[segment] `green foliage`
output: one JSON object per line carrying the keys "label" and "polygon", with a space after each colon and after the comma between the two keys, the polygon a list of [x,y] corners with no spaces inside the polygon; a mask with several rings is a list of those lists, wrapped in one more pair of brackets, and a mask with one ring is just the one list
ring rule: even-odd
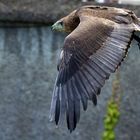
{"label": "green foliage", "polygon": [[118,75],[116,75],[116,78],[113,82],[112,95],[109,101],[108,100],[107,108],[107,112],[104,119],[104,131],[102,136],[102,140],[115,140],[116,136],[115,137],[115,132],[114,130],[119,120],[120,114],[120,112],[119,107],[121,94],[119,93],[121,93],[120,90],[119,80]]}
{"label": "green foliage", "polygon": [[105,129],[103,133],[103,139],[101,140],[115,140],[115,134],[114,130],[119,120],[120,114],[118,104],[114,102],[112,98],[108,103],[107,109],[107,113],[104,120],[104,129]]}

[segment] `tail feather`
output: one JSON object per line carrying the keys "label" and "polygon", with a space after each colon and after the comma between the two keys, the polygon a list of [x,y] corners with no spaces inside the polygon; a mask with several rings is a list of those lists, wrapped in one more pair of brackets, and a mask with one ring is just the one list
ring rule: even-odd
{"label": "tail feather", "polygon": [[140,18],[138,18],[137,28],[136,32],[138,32],[133,34],[134,41],[135,39],[138,43],[139,50],[140,48],[140,34],[139,36],[140,30]]}
{"label": "tail feather", "polygon": [[133,38],[138,42],[139,50],[140,48],[140,37],[135,34],[134,33]]}

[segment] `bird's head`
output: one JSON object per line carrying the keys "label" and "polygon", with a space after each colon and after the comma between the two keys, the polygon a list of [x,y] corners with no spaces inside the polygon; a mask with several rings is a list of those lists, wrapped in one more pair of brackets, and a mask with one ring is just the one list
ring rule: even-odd
{"label": "bird's head", "polygon": [[62,20],[60,20],[58,21],[52,25],[52,29],[56,31],[63,32],[65,32],[65,28],[64,23]]}
{"label": "bird's head", "polygon": [[52,25],[52,29],[58,31],[63,32],[70,33],[79,25],[80,21],[79,17],[76,15],[76,11],[73,11],[73,12],[69,14],[69,15],[62,18]]}

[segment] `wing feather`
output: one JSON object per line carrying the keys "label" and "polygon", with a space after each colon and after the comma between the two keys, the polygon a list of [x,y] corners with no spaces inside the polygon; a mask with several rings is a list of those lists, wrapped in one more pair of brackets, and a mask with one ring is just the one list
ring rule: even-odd
{"label": "wing feather", "polygon": [[60,89],[59,91],[60,88],[57,88],[56,94],[57,94],[56,104],[55,113],[55,118],[56,126],[58,124],[60,113],[60,101],[59,97],[60,91],[59,93]]}
{"label": "wing feather", "polygon": [[[51,107],[50,117],[53,121],[54,117],[57,125],[60,119],[66,114],[67,126],[70,132],[74,130],[80,118],[80,103],[82,103],[83,109],[86,110],[88,105],[88,100],[91,100],[96,106],[97,102],[97,95],[100,94],[101,88],[104,84],[106,79],[108,79],[111,73],[115,72],[118,67],[126,55],[127,51],[132,39],[134,28],[133,24],[126,25],[126,22],[122,24],[109,20],[101,18],[79,15],[80,23],[76,29],[70,34],[66,37],[64,45],[61,56],[61,61],[59,62],[58,69],[59,71],[54,90]],[[117,20],[121,20],[125,21],[124,17],[117,17]]]}
{"label": "wing feather", "polygon": [[88,98],[85,94],[81,85],[79,78],[77,77],[77,73],[75,76],[75,83],[78,91],[80,95],[83,106],[83,109],[86,110],[87,108],[87,100]]}

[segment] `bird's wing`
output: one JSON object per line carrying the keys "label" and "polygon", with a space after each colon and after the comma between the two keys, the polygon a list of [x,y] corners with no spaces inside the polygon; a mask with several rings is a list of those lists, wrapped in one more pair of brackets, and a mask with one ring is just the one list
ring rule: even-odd
{"label": "bird's wing", "polygon": [[101,87],[104,85],[106,79],[108,79],[111,73],[115,71],[125,56],[131,41],[134,28],[131,24],[129,25],[125,23],[121,24],[116,23],[109,20],[100,18],[85,16],[80,16],[80,23],[76,29],[69,35],[65,38],[64,46],[60,56],[60,61],[58,67],[58,74],[55,85],[52,100],[50,114],[50,119],[55,121],[58,125],[59,120],[64,118],[66,113],[67,125],[69,130],[71,131],[75,129],[76,125],[79,120],[80,116],[80,101],[82,104],[85,111],[87,108],[87,101],[91,99],[96,106],[97,102],[97,98],[96,97],[100,92]]}

